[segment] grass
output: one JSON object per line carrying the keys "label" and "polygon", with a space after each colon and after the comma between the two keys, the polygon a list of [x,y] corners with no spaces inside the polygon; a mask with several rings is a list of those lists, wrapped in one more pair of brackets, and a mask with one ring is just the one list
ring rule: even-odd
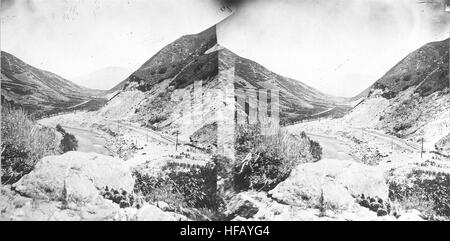
{"label": "grass", "polygon": [[213,220],[218,220],[223,219],[222,214],[224,208],[222,198],[218,195],[217,188],[217,175],[215,166],[210,166],[199,168],[179,168],[172,166],[166,166],[163,172],[156,176],[151,176],[134,171],[135,182],[134,193],[143,197],[145,201],[152,203],[161,201],[167,203],[175,212],[183,214],[194,220],[203,220],[204,215]]}
{"label": "grass", "polygon": [[27,112],[22,109],[13,108],[7,105],[2,105],[1,132],[1,160],[1,171],[2,175],[1,180],[2,184],[10,184],[19,180],[22,176],[27,174],[32,171],[37,162],[43,157],[47,155],[51,155],[60,153],[59,142],[57,134],[53,129],[37,125],[29,116]]}
{"label": "grass", "polygon": [[261,191],[267,191],[272,189],[279,183],[283,181],[288,177],[295,166],[302,163],[317,161],[321,159],[322,150],[319,144],[311,140],[303,133],[298,137],[281,130],[273,131],[271,135],[261,135],[260,127],[257,125],[243,125],[238,127],[236,139],[236,145],[237,159],[233,167],[234,185],[235,191],[243,191],[251,189]]}
{"label": "grass", "polygon": [[415,209],[419,211],[428,219],[432,219],[437,216],[450,218],[450,174],[442,172],[438,172],[419,169],[413,169],[406,177],[405,181],[391,181],[389,184],[389,198],[394,202],[398,203],[404,210]]}

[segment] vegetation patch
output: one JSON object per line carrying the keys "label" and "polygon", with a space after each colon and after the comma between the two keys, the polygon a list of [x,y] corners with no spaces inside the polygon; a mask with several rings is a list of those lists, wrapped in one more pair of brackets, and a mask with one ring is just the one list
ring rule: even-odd
{"label": "vegetation patch", "polygon": [[1,132],[1,176],[1,180],[2,184],[11,184],[16,182],[23,176],[31,172],[38,161],[43,157],[48,155],[52,155],[60,153],[60,149],[56,132],[50,128],[40,126],[35,123],[24,110],[13,108],[7,105],[2,105]]}
{"label": "vegetation patch", "polygon": [[134,192],[143,197],[146,202],[153,203],[161,201],[166,203],[176,212],[186,214],[186,209],[192,210],[187,214],[191,218],[198,219],[198,217],[193,217],[192,213],[197,213],[197,216],[206,216],[211,219],[218,220],[223,218],[221,214],[224,212],[225,207],[223,199],[218,195],[217,188],[217,170],[214,163],[205,167],[187,168],[179,168],[172,165],[166,166],[158,176],[151,176],[147,174],[142,174],[138,172],[134,172],[135,181]]}
{"label": "vegetation patch", "polygon": [[427,219],[432,219],[437,216],[442,216],[448,218],[450,217],[450,174],[448,173],[431,171],[420,169],[414,169],[408,174],[404,180],[398,181],[390,181],[389,186],[389,197],[392,201],[397,202],[405,209],[415,209],[423,213]]}
{"label": "vegetation patch", "polygon": [[[372,211],[377,213],[377,216],[385,216],[391,213],[392,209],[392,205],[388,202],[385,201],[378,197],[374,197],[366,196],[363,194],[357,197],[356,202],[362,206],[363,207],[367,208]],[[396,213],[393,214],[396,215]]]}
{"label": "vegetation patch", "polygon": [[239,126],[236,132],[236,144],[237,159],[232,168],[233,183],[236,191],[243,191],[251,189],[266,191],[273,189],[279,183],[283,181],[288,177],[295,166],[301,163],[317,161],[321,159],[322,149],[318,143],[311,140],[303,133],[298,137],[281,130],[277,131],[272,135],[261,135],[260,127],[257,125],[247,125],[243,126]]}
{"label": "vegetation patch", "polygon": [[121,190],[117,190],[113,188],[109,188],[107,185],[105,188],[100,191],[100,195],[104,198],[108,200],[110,200],[117,204],[119,204],[120,208],[124,208],[131,207],[139,208],[143,206],[143,201],[138,196],[133,193],[129,193],[125,190],[119,189]]}
{"label": "vegetation patch", "polygon": [[60,148],[63,153],[65,153],[69,151],[76,151],[78,148],[78,141],[74,135],[67,132],[62,128],[60,124],[59,123],[56,127],[56,129],[63,137],[60,143]]}

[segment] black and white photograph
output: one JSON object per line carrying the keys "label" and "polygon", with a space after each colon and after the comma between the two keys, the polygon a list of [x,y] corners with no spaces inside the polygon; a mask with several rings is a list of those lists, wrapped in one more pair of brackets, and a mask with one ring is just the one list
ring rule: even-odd
{"label": "black and white photograph", "polygon": [[0,44],[1,48],[1,174],[0,221],[213,221],[257,221],[262,225],[230,230],[181,228],[176,235],[212,238],[218,235],[269,235],[271,231],[267,221],[450,221],[450,78],[449,74],[450,0],[109,0],[1,0]]}

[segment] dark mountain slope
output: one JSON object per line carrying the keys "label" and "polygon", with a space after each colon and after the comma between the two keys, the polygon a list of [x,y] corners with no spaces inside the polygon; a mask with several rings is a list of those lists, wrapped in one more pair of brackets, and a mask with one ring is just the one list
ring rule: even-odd
{"label": "dark mountain slope", "polygon": [[146,62],[136,71],[129,77],[111,90],[112,91],[120,90],[131,87],[136,85],[139,90],[145,91],[150,89],[154,85],[165,79],[172,78],[194,59],[203,54],[217,43],[216,27],[214,26],[198,34],[182,36],[172,43],[166,46]]}
{"label": "dark mountain slope", "polygon": [[[122,83],[110,91],[122,90],[126,91],[139,90],[148,93],[147,101],[142,101],[142,105],[138,111],[138,119],[153,125],[170,118],[174,107],[178,105],[177,101],[172,97],[176,90],[192,91],[194,81],[202,81],[205,92],[222,85],[222,81],[232,81],[235,89],[276,89],[280,91],[280,115],[282,125],[306,119],[330,116],[342,116],[349,108],[345,99],[332,97],[322,93],[296,80],[280,76],[272,72],[255,62],[241,57],[223,47],[217,42],[216,27],[214,26],[198,34],[183,36],[165,47],[151,58]],[[228,68],[233,68],[233,74],[224,76],[221,71]],[[165,117],[161,119],[161,113],[155,112],[162,111]],[[167,121],[162,126],[171,125]],[[235,91],[236,98],[240,95]]]}

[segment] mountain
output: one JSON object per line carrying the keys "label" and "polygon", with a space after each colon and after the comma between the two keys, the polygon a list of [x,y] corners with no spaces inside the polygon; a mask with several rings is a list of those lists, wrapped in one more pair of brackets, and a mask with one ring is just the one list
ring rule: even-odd
{"label": "mountain", "polygon": [[9,103],[16,106],[19,106],[36,114],[42,114],[50,111],[61,110],[86,102],[94,98],[98,95],[102,94],[102,91],[85,88],[77,85],[53,73],[36,68],[26,63],[9,53],[1,51],[1,93],[2,103]]}
{"label": "mountain", "polygon": [[414,51],[403,59],[370,87],[354,99],[362,98],[362,102],[351,111],[347,117],[353,124],[367,126],[382,130],[389,134],[419,142],[424,138],[425,144],[438,149],[445,145],[450,152],[450,121],[449,60],[449,45],[450,39],[445,40],[429,43]]}
{"label": "mountain", "polygon": [[[188,135],[192,134],[203,127],[210,127],[216,120],[217,113],[228,105],[224,99],[220,99],[220,93],[225,89],[229,94],[228,99],[232,105],[237,107],[239,114],[230,113],[226,116],[234,119],[238,115],[244,114],[244,119],[248,119],[249,113],[266,114],[262,110],[264,103],[263,98],[267,99],[267,105],[272,102],[271,93],[275,90],[279,90],[279,100],[274,107],[279,109],[280,124],[284,125],[294,122],[312,118],[341,116],[350,109],[346,99],[329,96],[304,84],[299,81],[278,75],[255,62],[241,57],[218,43],[216,31],[216,25],[200,33],[183,36],[163,48],[126,79],[109,91],[122,91],[110,101],[110,108],[105,109],[104,113],[115,113],[129,119],[155,128],[164,129],[180,130]],[[119,105],[128,105],[132,111],[124,111],[128,109]],[[250,104],[252,98],[257,105]]]}
{"label": "mountain", "polygon": [[107,90],[112,88],[116,85],[121,81],[127,78],[133,71],[129,69],[115,66],[106,67],[93,72],[86,75],[80,76],[73,78],[73,81],[81,85],[81,86],[85,86],[89,88],[96,89]]}
{"label": "mountain", "polygon": [[412,87],[416,89],[413,91],[423,97],[444,89],[449,87],[448,74],[449,48],[449,39],[446,40],[429,43],[416,50],[407,56],[391,69],[380,79],[374,83],[371,90],[382,89],[386,98],[395,98],[400,92]]}
{"label": "mountain", "polygon": [[198,34],[183,36],[172,43],[166,46],[147,61],[129,77],[113,88],[112,90],[121,90],[135,83],[139,83],[138,89],[144,91],[165,79],[172,78],[178,73],[191,61],[203,54],[217,43],[216,30],[215,26],[214,26]]}

